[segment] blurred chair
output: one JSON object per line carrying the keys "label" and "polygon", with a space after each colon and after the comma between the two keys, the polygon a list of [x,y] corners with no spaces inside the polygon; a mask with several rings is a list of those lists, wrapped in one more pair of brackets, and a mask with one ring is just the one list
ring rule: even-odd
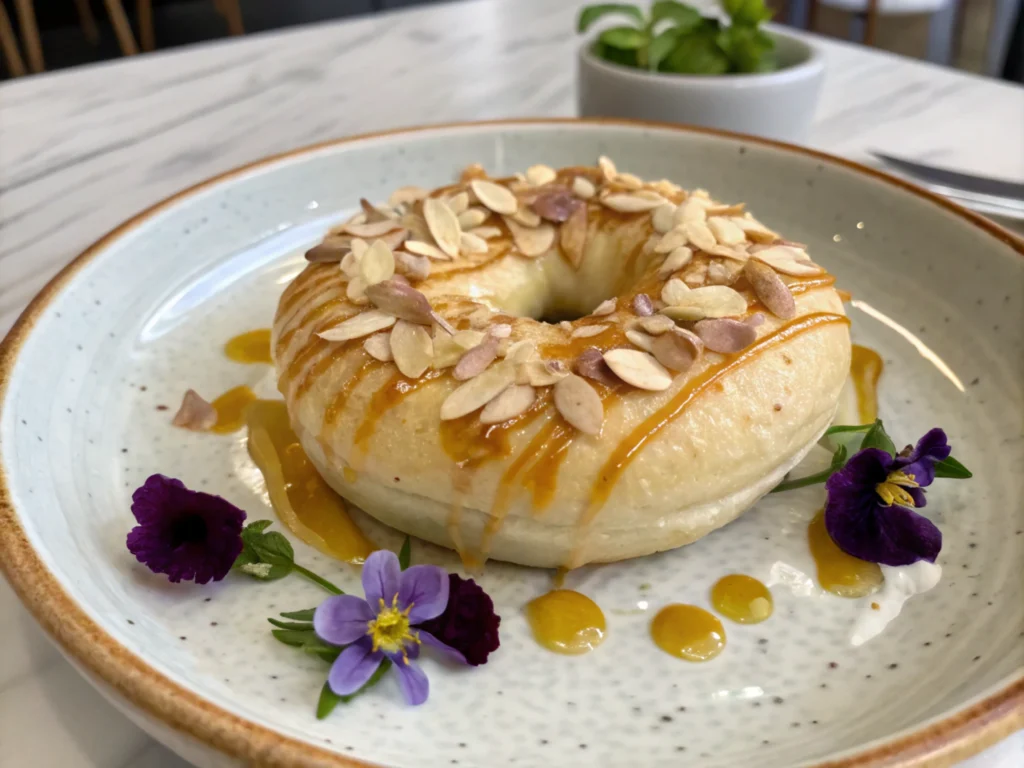
{"label": "blurred chair", "polygon": [[[152,51],[155,47],[155,32],[153,24],[152,5],[152,0],[136,0],[136,9],[140,33],[141,46],[144,51]],[[244,34],[244,28],[239,0],[213,0],[214,8],[225,20],[229,34],[235,36]]]}
{"label": "blurred chair", "polygon": [[0,47],[8,72],[12,78],[25,74],[25,66],[21,55],[19,46],[11,25],[10,19],[2,2],[0,2]]}
{"label": "blurred chair", "polygon": [[883,15],[935,14],[942,10],[949,4],[958,0],[810,0],[808,23],[809,30],[815,31],[819,7],[823,5],[864,17],[865,21],[864,44],[874,45],[876,40],[878,19]]}
{"label": "blurred chair", "polygon": [[[32,0],[14,0],[16,13],[30,71],[37,73],[45,70],[45,64],[40,37]],[[120,0],[104,0],[110,20],[118,40],[119,45],[124,55],[132,55],[138,52],[131,27]],[[95,44],[99,38],[98,28],[88,0],[74,0],[82,29],[89,42]],[[0,20],[0,36],[4,35],[3,22]],[[7,44],[4,40],[3,45],[6,57]]]}

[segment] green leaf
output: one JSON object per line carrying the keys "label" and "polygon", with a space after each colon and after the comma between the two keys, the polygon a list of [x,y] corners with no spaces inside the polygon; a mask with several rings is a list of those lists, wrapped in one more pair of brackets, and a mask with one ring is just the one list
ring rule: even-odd
{"label": "green leaf", "polygon": [[405,538],[398,557],[401,570],[405,570],[409,567],[411,559],[411,538],[407,535]]}
{"label": "green leaf", "polygon": [[275,629],[270,632],[274,638],[287,645],[294,647],[303,647],[309,639],[316,637],[311,629],[303,631],[283,629]]}
{"label": "green leaf", "polygon": [[663,60],[672,50],[676,46],[677,40],[680,34],[678,29],[670,27],[657,35],[652,39],[647,49],[647,66],[652,71],[656,71]]}
{"label": "green leaf", "polygon": [[969,470],[961,463],[953,457],[950,456],[934,465],[935,478],[966,479],[973,477],[973,473]]}
{"label": "green leaf", "polygon": [[868,423],[870,424],[856,425],[838,425],[829,427],[825,432],[825,436],[850,432],[866,432],[874,427],[875,423]]}
{"label": "green leaf", "polygon": [[281,617],[298,621],[312,622],[316,608],[311,608],[298,611],[280,613]]}
{"label": "green leaf", "polygon": [[331,664],[340,654],[345,649],[342,647],[334,646],[323,642],[314,634],[301,646],[301,650],[305,653],[316,656]]}
{"label": "green leaf", "polygon": [[632,27],[621,26],[606,29],[599,35],[598,40],[606,46],[622,50],[638,50],[647,44],[649,39],[645,32]]}
{"label": "green leaf", "polygon": [[611,14],[628,16],[636,21],[638,25],[644,22],[643,15],[639,8],[633,5],[625,4],[600,4],[584,7],[580,12],[577,24],[577,32],[584,33],[594,22],[603,17]]}
{"label": "green leaf", "polygon": [[338,704],[349,702],[377,684],[391,666],[390,660],[385,659],[362,687],[351,695],[341,696],[334,693],[326,682],[321,691],[316,710],[317,719],[323,719],[332,713]]}
{"label": "green leaf", "polygon": [[257,538],[253,540],[251,546],[262,562],[278,565],[286,565],[291,566],[294,562],[294,551],[288,539],[282,534],[275,531],[262,534]]}
{"label": "green leaf", "polygon": [[885,451],[891,456],[895,456],[896,451],[895,446],[892,440],[885,431],[882,421],[878,418],[868,431],[860,447],[861,450],[868,448],[877,448]]}
{"label": "green leaf", "polygon": [[268,622],[281,629],[303,631],[313,631],[313,624],[306,622],[287,622],[272,618],[267,618]]}
{"label": "green leaf", "polygon": [[752,73],[772,70],[775,65],[774,42],[771,37],[755,28],[735,24],[722,30],[717,37],[717,43],[729,58],[732,71],[742,73]]}
{"label": "green leaf", "polygon": [[593,50],[596,56],[606,61],[620,65],[631,67],[639,67],[637,51],[629,50],[623,50],[604,45],[600,41],[596,41]]}
{"label": "green leaf", "polygon": [[708,75],[723,74],[729,71],[729,59],[718,46],[714,38],[707,34],[697,34],[682,37],[669,55],[663,61],[661,70],[681,74],[703,74]]}
{"label": "green leaf", "polygon": [[659,21],[670,20],[678,33],[685,34],[697,28],[702,23],[702,17],[699,11],[676,0],[659,0],[652,4],[650,11],[650,25],[652,29]]}
{"label": "green leaf", "polygon": [[730,17],[733,25],[744,25],[755,27],[762,22],[772,18],[773,12],[765,7],[763,0],[723,0],[723,8]]}
{"label": "green leaf", "polygon": [[835,452],[830,465],[833,472],[837,471],[845,465],[848,455],[847,447],[844,445],[840,445]]}

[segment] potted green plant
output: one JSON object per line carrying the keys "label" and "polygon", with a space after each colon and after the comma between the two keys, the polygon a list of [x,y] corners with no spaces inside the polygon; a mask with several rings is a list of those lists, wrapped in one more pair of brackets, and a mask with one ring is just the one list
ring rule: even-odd
{"label": "potted green plant", "polygon": [[805,141],[814,112],[824,71],[822,52],[802,38],[764,24],[772,15],[761,0],[723,0],[719,14],[709,16],[676,0],[656,0],[647,11],[630,4],[603,4],[584,7],[579,14],[578,30],[582,35],[598,27],[598,33],[584,42],[579,51],[578,104],[583,116],[611,116],[696,124],[791,141]]}

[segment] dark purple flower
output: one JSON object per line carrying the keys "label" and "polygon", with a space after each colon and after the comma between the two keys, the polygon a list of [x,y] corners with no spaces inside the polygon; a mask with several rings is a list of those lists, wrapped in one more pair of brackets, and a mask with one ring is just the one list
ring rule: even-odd
{"label": "dark purple flower", "polygon": [[422,624],[420,628],[439,640],[461,655],[466,663],[476,666],[486,663],[489,654],[499,647],[499,631],[500,617],[495,614],[492,599],[473,579],[464,579],[456,574],[449,574],[449,595],[447,607],[442,614]]}
{"label": "dark purple flower", "polygon": [[831,539],[845,552],[860,559],[892,566],[907,565],[920,560],[935,561],[942,544],[941,531],[930,521],[913,510],[926,506],[924,488],[934,480],[934,465],[949,456],[950,450],[943,430],[933,429],[924,436],[913,449],[909,447],[895,457],[881,449],[867,448],[854,455],[843,468],[831,476],[826,483],[828,498],[825,510],[825,524]]}
{"label": "dark purple flower", "polygon": [[410,705],[422,704],[428,697],[429,685],[426,675],[414,662],[418,658],[421,644],[431,645],[457,661],[465,661],[460,654],[417,625],[439,616],[444,611],[449,599],[449,581],[444,570],[436,566],[420,565],[401,570],[397,556],[386,549],[370,554],[363,567],[362,577],[365,599],[352,595],[340,595],[328,598],[316,609],[313,622],[317,635],[327,643],[346,647],[334,662],[328,676],[328,683],[335,694],[343,696],[355,693],[367,682],[386,657],[393,662],[404,697]]}
{"label": "dark purple flower", "polygon": [[220,497],[190,490],[179,480],[154,473],[134,492],[131,510],[139,524],[127,535],[127,547],[139,561],[156,573],[166,574],[171,582],[190,580],[202,584],[223,579],[229,571],[242,549],[241,531],[246,516],[244,512]]}

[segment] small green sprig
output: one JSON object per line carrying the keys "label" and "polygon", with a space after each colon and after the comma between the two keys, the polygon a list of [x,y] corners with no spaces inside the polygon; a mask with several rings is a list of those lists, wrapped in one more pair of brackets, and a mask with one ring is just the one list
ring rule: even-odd
{"label": "small green sprig", "polygon": [[617,3],[586,6],[580,12],[576,29],[583,34],[599,20],[613,16],[624,17],[629,23],[604,29],[598,36],[593,49],[596,55],[610,62],[651,71],[681,74],[725,74],[773,71],[778,68],[773,38],[760,29],[760,24],[770,18],[772,13],[761,0],[722,0],[723,9],[731,21],[725,26],[718,19],[703,17],[698,10],[675,0],[659,0],[653,2],[647,17],[637,6]]}
{"label": "small green sprig", "polygon": [[266,530],[273,522],[268,520],[260,520],[247,524],[241,533],[243,548],[232,568],[254,578],[265,581],[277,580],[295,572],[333,594],[343,594],[342,590],[330,582],[294,561],[294,551],[290,542],[279,532]]}

